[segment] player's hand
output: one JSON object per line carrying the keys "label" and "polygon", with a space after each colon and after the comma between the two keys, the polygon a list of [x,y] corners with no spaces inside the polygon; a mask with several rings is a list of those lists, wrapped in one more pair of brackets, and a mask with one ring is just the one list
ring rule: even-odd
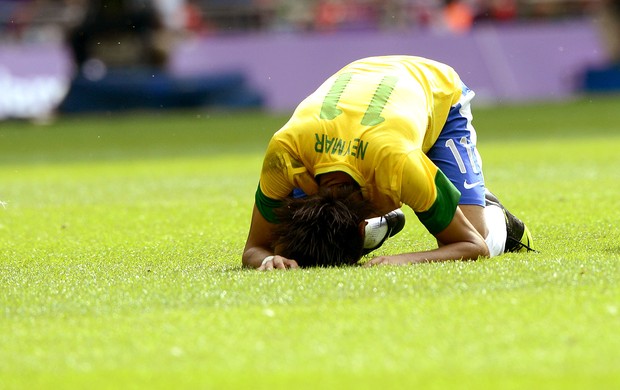
{"label": "player's hand", "polygon": [[382,256],[376,257],[365,263],[364,266],[367,267],[382,265],[403,265],[411,263],[410,259],[404,256],[394,255],[396,256]]}
{"label": "player's hand", "polygon": [[275,269],[295,269],[300,268],[295,260],[288,259],[282,256],[274,255],[272,259],[263,263],[257,270],[260,271],[269,271]]}

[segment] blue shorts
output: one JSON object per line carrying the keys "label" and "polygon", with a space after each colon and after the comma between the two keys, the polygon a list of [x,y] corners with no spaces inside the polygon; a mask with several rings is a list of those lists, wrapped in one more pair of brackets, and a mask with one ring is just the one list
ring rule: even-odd
{"label": "blue shorts", "polygon": [[482,160],[476,148],[477,136],[472,121],[470,102],[476,94],[463,84],[462,96],[458,103],[451,108],[445,124],[437,140],[428,152],[427,155],[458,189],[461,193],[459,204],[485,206],[485,187],[482,169]]}

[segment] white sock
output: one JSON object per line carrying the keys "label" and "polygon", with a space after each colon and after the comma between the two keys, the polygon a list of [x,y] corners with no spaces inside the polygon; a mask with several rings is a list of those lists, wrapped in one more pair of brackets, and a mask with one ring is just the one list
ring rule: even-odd
{"label": "white sock", "polygon": [[484,210],[485,220],[488,230],[488,234],[485,240],[490,252],[490,257],[494,257],[504,253],[507,236],[507,228],[504,213],[500,207],[492,205],[487,205]]}
{"label": "white sock", "polygon": [[387,221],[386,221],[381,217],[377,217],[366,220],[364,244],[364,248],[369,249],[374,248],[381,243],[387,233],[388,227]]}

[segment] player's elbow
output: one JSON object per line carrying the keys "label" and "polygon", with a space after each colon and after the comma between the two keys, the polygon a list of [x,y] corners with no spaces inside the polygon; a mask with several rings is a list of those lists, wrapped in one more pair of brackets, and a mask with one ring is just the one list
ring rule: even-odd
{"label": "player's elbow", "polygon": [[472,261],[477,260],[481,258],[485,258],[490,257],[490,252],[486,243],[482,238],[479,239],[475,238],[466,241],[458,242],[459,251],[458,249],[460,259],[466,261]]}
{"label": "player's elbow", "polygon": [[252,257],[249,252],[252,252],[245,249],[242,255],[242,266],[245,268],[255,268],[251,260]]}
{"label": "player's elbow", "polygon": [[482,237],[479,237],[469,243],[470,251],[470,260],[476,260],[480,258],[486,258],[490,257],[490,252],[488,247],[485,241]]}
{"label": "player's elbow", "polygon": [[246,245],[246,247],[242,255],[242,266],[246,268],[256,268],[260,267],[262,260],[269,254],[267,250],[261,247],[254,246],[250,245]]}

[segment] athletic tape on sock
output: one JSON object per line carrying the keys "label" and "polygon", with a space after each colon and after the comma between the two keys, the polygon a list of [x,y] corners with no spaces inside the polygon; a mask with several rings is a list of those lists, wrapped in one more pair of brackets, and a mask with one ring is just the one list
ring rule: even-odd
{"label": "athletic tape on sock", "polygon": [[494,205],[487,205],[484,210],[485,221],[489,233],[485,239],[490,252],[490,257],[498,256],[504,253],[507,234],[507,230],[505,218],[503,210],[499,207]]}

